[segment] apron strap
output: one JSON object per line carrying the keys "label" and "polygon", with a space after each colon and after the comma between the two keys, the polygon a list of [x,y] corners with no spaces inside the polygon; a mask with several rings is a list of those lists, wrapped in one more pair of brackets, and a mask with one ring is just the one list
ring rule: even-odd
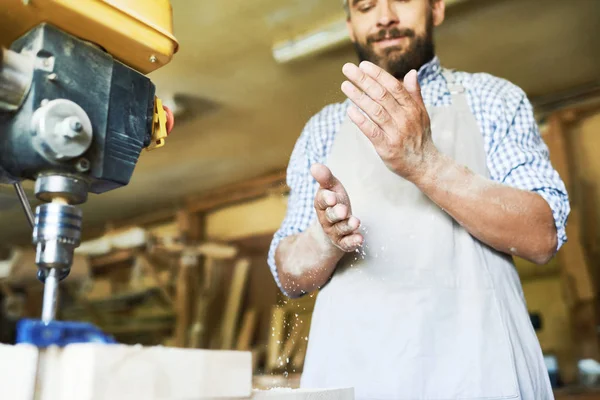
{"label": "apron strap", "polygon": [[446,68],[442,68],[442,73],[446,81],[448,89],[452,97],[452,104],[456,106],[466,107],[467,110],[470,110],[466,96],[466,90],[464,86],[460,83],[455,80],[454,74],[452,70]]}

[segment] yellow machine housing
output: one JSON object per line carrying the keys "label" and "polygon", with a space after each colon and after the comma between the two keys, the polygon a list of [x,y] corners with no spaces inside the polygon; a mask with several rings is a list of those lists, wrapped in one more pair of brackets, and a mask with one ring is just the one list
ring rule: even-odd
{"label": "yellow machine housing", "polygon": [[0,46],[7,47],[16,39],[40,23],[46,22],[72,35],[101,47],[119,61],[144,74],[149,73],[169,63],[178,49],[178,43],[173,34],[172,8],[169,0],[1,0],[0,15]]}

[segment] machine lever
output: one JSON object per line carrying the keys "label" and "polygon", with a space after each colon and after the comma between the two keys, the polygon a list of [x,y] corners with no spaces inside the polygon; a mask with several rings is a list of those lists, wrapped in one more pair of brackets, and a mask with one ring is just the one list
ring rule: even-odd
{"label": "machine lever", "polygon": [[31,228],[33,228],[35,224],[34,214],[30,204],[26,196],[26,194],[20,182],[14,183],[14,187],[26,216]]}

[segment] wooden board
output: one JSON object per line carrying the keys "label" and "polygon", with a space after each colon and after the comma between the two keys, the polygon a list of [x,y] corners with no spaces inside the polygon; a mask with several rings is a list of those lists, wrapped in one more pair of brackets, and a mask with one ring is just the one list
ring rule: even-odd
{"label": "wooden board", "polygon": [[28,345],[11,346],[0,344],[0,399],[23,400],[30,400],[34,398],[35,379],[38,357],[38,351],[36,347]]}
{"label": "wooden board", "polygon": [[251,400],[261,400],[265,399],[274,400],[354,400],[354,391],[352,388],[332,389],[300,389],[279,388],[275,389],[259,391],[254,391]]}
{"label": "wooden board", "polygon": [[[251,352],[221,351],[116,345],[90,344],[71,344],[63,349],[55,348],[40,351],[30,346],[0,346],[0,399],[31,400],[34,386],[39,400],[129,400],[228,399],[246,399],[252,396]],[[35,367],[39,357],[37,373]]]}
{"label": "wooden board", "polygon": [[250,266],[250,261],[246,258],[242,258],[237,261],[234,267],[234,274],[231,283],[228,295],[228,300],[225,309],[221,335],[221,349],[233,349],[237,328],[237,324],[239,317],[245,288]]}

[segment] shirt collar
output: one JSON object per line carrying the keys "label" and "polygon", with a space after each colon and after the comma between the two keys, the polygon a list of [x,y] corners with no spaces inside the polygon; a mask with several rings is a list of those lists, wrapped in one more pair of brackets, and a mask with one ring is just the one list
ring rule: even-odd
{"label": "shirt collar", "polygon": [[430,61],[426,63],[419,69],[418,73],[418,77],[419,85],[422,86],[426,84],[436,78],[441,71],[441,64],[438,57],[434,56]]}

